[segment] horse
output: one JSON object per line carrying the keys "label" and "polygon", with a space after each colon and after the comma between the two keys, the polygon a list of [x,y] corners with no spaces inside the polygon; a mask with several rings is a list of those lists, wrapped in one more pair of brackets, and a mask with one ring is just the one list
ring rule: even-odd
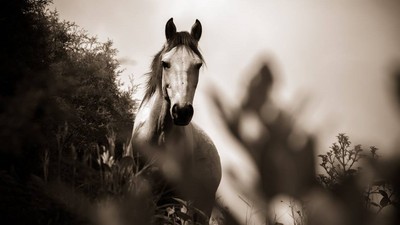
{"label": "horse", "polygon": [[166,178],[175,185],[182,199],[192,202],[193,206],[209,218],[215,202],[215,195],[221,179],[221,164],[217,150],[210,138],[202,129],[191,121],[194,113],[193,101],[199,78],[199,72],[204,62],[203,57],[198,48],[198,43],[202,33],[202,25],[197,19],[189,32],[185,31],[178,32],[172,18],[166,23],[165,30],[166,42],[161,49],[154,57],[146,86],[145,94],[137,112],[128,151],[132,155],[132,149],[138,149],[146,156],[152,158],[161,158],[158,164]]}

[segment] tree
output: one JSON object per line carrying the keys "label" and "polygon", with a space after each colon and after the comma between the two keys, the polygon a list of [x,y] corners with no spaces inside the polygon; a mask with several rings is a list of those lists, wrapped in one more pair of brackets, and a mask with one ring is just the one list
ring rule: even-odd
{"label": "tree", "polygon": [[72,148],[83,154],[98,144],[108,146],[107,134],[114,132],[119,143],[125,142],[133,124],[133,115],[132,110],[134,103],[127,92],[121,92],[118,88],[116,79],[120,72],[115,50],[112,46],[112,42],[100,43],[95,37],[91,37],[74,23],[59,20],[57,12],[50,11],[46,8],[51,2],[46,0],[19,0],[6,2],[1,10],[0,29],[5,33],[1,37],[0,70],[1,77],[0,82],[0,121],[2,128],[0,141],[2,160],[0,166],[11,171],[15,171],[19,174],[40,173],[42,157],[45,153],[51,157]]}
{"label": "tree", "polygon": [[2,32],[0,43],[0,124],[2,128],[0,137],[1,155],[0,167],[13,170],[22,176],[38,166],[39,158],[38,158],[40,147],[46,139],[44,130],[41,125],[41,121],[49,116],[53,111],[54,107],[50,104],[53,80],[49,73],[49,67],[52,61],[51,56],[51,43],[48,35],[50,31],[48,20],[45,10],[48,1],[15,0],[17,1],[7,1],[2,4],[1,11],[0,28]]}

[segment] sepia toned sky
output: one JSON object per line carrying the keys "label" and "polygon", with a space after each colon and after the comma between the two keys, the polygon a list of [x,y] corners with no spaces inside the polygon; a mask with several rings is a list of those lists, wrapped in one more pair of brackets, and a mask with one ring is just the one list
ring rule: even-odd
{"label": "sepia toned sky", "polygon": [[[195,121],[209,133],[217,146],[225,169],[240,163],[242,172],[239,176],[242,181],[251,183],[256,175],[246,156],[223,129],[213,116],[214,111],[210,105],[206,92],[216,89],[219,95],[224,97],[229,105],[238,104],[250,75],[256,71],[261,61],[269,62],[277,81],[272,98],[278,106],[297,117],[298,126],[317,137],[319,149],[326,150],[339,132],[347,133],[353,142],[365,145],[375,145],[381,149],[381,154],[388,155],[395,153],[391,150],[400,133],[400,116],[390,91],[392,72],[400,66],[400,3],[394,0],[346,1],[279,1],[205,0],[201,1],[187,0],[158,1],[154,0],[139,1],[123,0],[114,1],[108,0],[54,0],[53,7],[57,9],[62,19],[73,21],[93,35],[97,35],[102,40],[112,39],[119,52],[118,56],[124,69],[121,80],[128,84],[128,76],[133,75],[137,83],[143,82],[142,75],[149,71],[150,63],[156,52],[160,50],[165,40],[164,27],[167,20],[173,17],[178,30],[189,30],[196,18],[200,20],[203,26],[203,35],[200,41],[200,47],[207,65],[202,71],[195,102]],[[233,191],[224,190],[225,199],[234,198],[238,195]]]}

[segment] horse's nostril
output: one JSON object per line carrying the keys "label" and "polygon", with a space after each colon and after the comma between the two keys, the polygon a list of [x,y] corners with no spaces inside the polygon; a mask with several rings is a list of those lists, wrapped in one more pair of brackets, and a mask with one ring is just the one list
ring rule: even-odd
{"label": "horse's nostril", "polygon": [[185,104],[184,106],[180,106],[179,108],[179,106],[176,108],[177,112],[180,117],[191,117],[194,111],[193,108],[194,107],[190,104]]}
{"label": "horse's nostril", "polygon": [[172,108],[172,116],[173,118],[177,118],[178,116],[178,110],[179,112],[177,104],[174,104]]}

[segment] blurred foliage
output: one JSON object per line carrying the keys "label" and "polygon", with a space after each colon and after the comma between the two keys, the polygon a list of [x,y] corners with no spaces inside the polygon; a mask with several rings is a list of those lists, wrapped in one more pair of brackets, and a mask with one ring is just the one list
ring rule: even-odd
{"label": "blurred foliage", "polygon": [[[324,154],[318,155],[323,174],[317,174],[315,154],[315,138],[296,127],[294,119],[276,106],[270,98],[270,93],[273,86],[274,79],[270,63],[262,63],[257,73],[252,76],[247,90],[247,94],[238,108],[228,107],[220,96],[215,95],[213,99],[228,129],[234,138],[238,140],[252,157],[260,175],[259,185],[254,190],[261,190],[261,195],[247,197],[260,201],[258,205],[270,206],[273,199],[279,196],[288,196],[292,199],[288,205],[289,215],[292,219],[292,223],[296,225],[305,224],[398,224],[399,220],[398,190],[399,184],[398,176],[394,175],[399,171],[400,160],[396,158],[386,161],[379,159],[376,147],[371,146],[367,155],[361,145],[352,146],[349,137],[344,134],[339,134],[337,143],[333,143],[329,150]],[[265,213],[265,223],[270,224],[283,224],[276,220],[276,215],[271,214],[269,209],[262,209]],[[223,215],[230,220],[218,224],[239,224],[225,207],[220,206]],[[238,181],[239,192],[245,196],[247,192]],[[400,79],[396,76],[397,85]],[[233,175],[231,179],[236,180]]]}
{"label": "blurred foliage", "polygon": [[[273,76],[268,63],[260,66],[260,70],[254,75],[247,90],[247,94],[242,103],[240,108],[227,110],[223,105],[222,101],[217,98],[215,100],[223,119],[232,133],[244,146],[253,158],[261,176],[260,185],[264,191],[265,197],[270,199],[279,194],[286,194],[294,196],[299,196],[303,194],[316,183],[315,177],[314,158],[314,138],[305,134],[297,129],[293,124],[293,119],[284,112],[280,110],[270,101],[269,96],[273,83]],[[256,135],[248,135],[252,133]]]}

